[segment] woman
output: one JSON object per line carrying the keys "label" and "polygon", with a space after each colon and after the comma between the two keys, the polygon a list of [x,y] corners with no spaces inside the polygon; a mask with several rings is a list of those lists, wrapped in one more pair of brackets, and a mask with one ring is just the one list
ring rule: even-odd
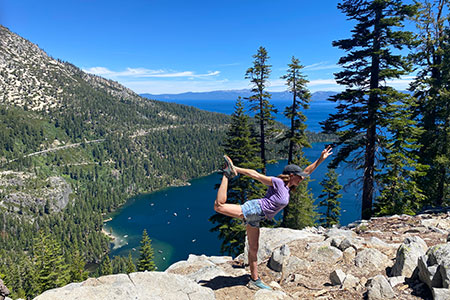
{"label": "woman", "polygon": [[[297,187],[297,185],[313,172],[326,158],[332,154],[332,149],[329,145],[322,152],[320,157],[313,163],[303,170],[296,165],[292,164],[286,166],[283,171],[283,174],[277,177],[271,177],[261,174],[254,170],[242,168],[233,165],[232,161],[228,156],[224,156],[226,164],[221,184],[219,188],[214,206],[216,212],[232,217],[242,219],[246,225],[247,236],[249,247],[248,258],[251,275],[251,279],[248,286],[253,289],[271,289],[260,280],[257,268],[257,255],[259,244],[260,222],[266,219],[271,219],[289,203],[289,192]],[[247,201],[243,205],[226,203],[227,198],[228,180],[238,174],[245,175],[259,181],[269,187],[267,192],[264,198]]]}

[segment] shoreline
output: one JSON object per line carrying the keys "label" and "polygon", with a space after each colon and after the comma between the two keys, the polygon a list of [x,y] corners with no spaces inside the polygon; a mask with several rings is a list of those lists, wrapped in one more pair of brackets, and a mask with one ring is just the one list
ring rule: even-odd
{"label": "shoreline", "polygon": [[105,235],[114,243],[117,239],[117,237],[113,235],[113,234],[106,231],[104,227],[103,229],[102,227],[101,232]]}

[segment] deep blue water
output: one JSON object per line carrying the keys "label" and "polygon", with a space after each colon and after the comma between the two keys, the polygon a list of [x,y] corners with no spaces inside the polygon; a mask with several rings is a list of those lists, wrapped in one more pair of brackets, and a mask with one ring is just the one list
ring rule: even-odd
{"label": "deep blue water", "polygon": [[[155,262],[161,271],[174,262],[187,259],[188,254],[220,255],[220,241],[215,233],[208,231],[214,226],[207,219],[214,214],[213,205],[216,195],[215,184],[220,183],[220,177],[217,173],[191,181],[190,186],[168,188],[160,191],[135,197],[113,215],[113,220],[105,224],[105,229],[117,236],[115,247],[112,251],[112,255],[127,255],[130,251],[136,259],[138,255],[139,243],[143,230],[146,229],[152,241],[152,245],[155,250]],[[354,186],[349,186],[343,192],[343,198],[341,198],[341,224],[345,225],[360,218],[361,205],[360,201],[361,196]],[[333,106],[327,103],[317,103],[311,105],[311,109],[306,112],[309,130],[320,131],[319,121],[325,120],[328,114],[333,112]],[[216,101],[212,103],[205,101],[192,101],[182,100],[177,103],[188,104],[202,109],[230,114],[234,111],[234,101]],[[322,190],[320,183],[327,171],[326,161],[311,176],[310,188],[316,199]],[[304,149],[306,157],[312,162],[318,158],[326,143],[315,143],[311,149]],[[339,182],[344,185],[355,176],[355,171],[348,169],[338,168]],[[267,174],[275,176],[281,173],[287,161],[281,161],[276,164],[267,166]],[[280,108],[289,104],[285,101],[273,101],[275,105]],[[283,121],[280,114],[276,119]]]}
{"label": "deep blue water", "polygon": [[[306,123],[309,131],[313,131],[317,132],[321,131],[319,123],[327,118],[329,114],[334,112],[334,103],[323,101],[315,101],[310,104],[310,108],[303,111],[303,112],[307,118]],[[234,111],[235,101],[231,100],[210,100],[212,101],[204,100],[170,100],[167,102],[173,102],[193,106],[204,110],[231,115]],[[271,102],[279,112],[275,116],[276,120],[290,127],[290,122],[283,114],[286,107],[292,104],[290,100],[273,100]],[[253,115],[249,112],[250,115]]]}

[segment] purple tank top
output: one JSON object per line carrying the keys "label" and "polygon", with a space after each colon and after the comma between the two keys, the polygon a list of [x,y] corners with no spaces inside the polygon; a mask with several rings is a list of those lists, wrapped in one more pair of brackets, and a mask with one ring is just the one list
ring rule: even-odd
{"label": "purple tank top", "polygon": [[284,182],[279,178],[275,177],[271,177],[273,186],[270,186],[264,198],[258,199],[262,210],[268,220],[272,218],[289,203],[289,188],[285,186]]}

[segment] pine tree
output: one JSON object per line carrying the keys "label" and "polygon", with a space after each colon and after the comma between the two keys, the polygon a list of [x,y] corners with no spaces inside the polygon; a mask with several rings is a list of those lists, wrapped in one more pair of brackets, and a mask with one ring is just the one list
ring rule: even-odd
{"label": "pine tree", "polygon": [[126,268],[126,273],[129,274],[135,272],[136,272],[136,267],[133,261],[131,254],[131,252],[129,252],[126,262],[127,267]]}
{"label": "pine tree", "polygon": [[334,169],[330,168],[325,177],[325,179],[320,183],[323,188],[322,192],[319,196],[319,199],[323,199],[319,202],[319,206],[326,208],[324,212],[320,214],[319,222],[322,226],[327,227],[331,227],[332,225],[339,224],[340,210],[340,203],[339,199],[343,197],[340,192],[342,188],[338,181],[338,176]]}
{"label": "pine tree", "polygon": [[46,290],[62,286],[69,282],[68,266],[64,263],[64,256],[61,249],[61,245],[52,237],[50,235],[46,234],[41,231],[36,242],[36,246],[33,252],[37,274],[37,284],[39,292],[41,293]]}
{"label": "pine tree", "polygon": [[[246,168],[257,169],[261,168],[262,164],[258,155],[258,144],[256,140],[255,134],[249,121],[249,117],[244,113],[244,106],[240,97],[236,102],[235,110],[232,116],[231,122],[224,145],[224,151],[233,161],[235,165]],[[217,213],[208,219],[213,223],[218,223],[218,225],[212,228],[211,231],[219,231],[219,238],[222,239],[221,252],[235,256],[243,252],[245,239],[245,227],[241,220],[233,218]],[[249,200],[256,199],[263,195],[264,186],[258,182],[246,176],[232,178],[229,182],[227,203],[242,204]]]}
{"label": "pine tree", "polygon": [[101,276],[105,275],[109,275],[113,274],[113,269],[111,261],[108,254],[106,254],[101,264],[100,269],[100,274]]}
{"label": "pine tree", "polygon": [[21,275],[23,282],[22,287],[24,291],[26,297],[31,298],[32,298],[37,295],[38,289],[36,279],[36,270],[34,265],[29,256],[24,256],[21,261],[22,267],[21,266],[22,271],[22,275]]}
{"label": "pine tree", "polygon": [[79,250],[75,250],[73,254],[71,259],[71,263],[69,267],[70,277],[70,282],[80,282],[86,280],[88,277],[88,273],[85,269],[85,263],[84,259],[80,254]]}
{"label": "pine tree", "polygon": [[254,59],[253,66],[247,69],[245,76],[245,78],[250,80],[253,85],[252,90],[253,95],[248,98],[249,102],[252,104],[251,109],[252,111],[256,112],[255,117],[259,122],[259,132],[260,154],[263,166],[261,172],[266,175],[266,166],[268,162],[266,157],[267,143],[267,139],[276,131],[273,129],[274,121],[274,116],[273,114],[277,112],[273,105],[269,102],[271,95],[266,90],[268,83],[268,79],[271,72],[271,65],[267,65],[269,57],[265,48],[261,46],[253,57]]}
{"label": "pine tree", "polygon": [[140,244],[141,245],[140,252],[140,257],[137,264],[137,271],[154,271],[156,268],[154,261],[153,262],[154,256],[154,251],[151,245],[151,240],[148,236],[146,229],[144,229],[142,237]]}
{"label": "pine tree", "polygon": [[396,101],[397,92],[385,83],[390,79],[394,79],[406,74],[410,71],[410,63],[400,54],[396,55],[392,52],[395,48],[400,50],[413,44],[412,33],[395,29],[401,27],[405,18],[414,14],[414,7],[409,5],[403,5],[400,0],[376,0],[372,1],[356,0],[345,0],[337,6],[346,14],[349,19],[357,21],[351,38],[333,42],[333,46],[347,51],[348,55],[340,58],[339,63],[345,70],[335,74],[337,83],[347,86],[345,91],[329,99],[338,103],[337,113],[333,114],[322,124],[326,133],[334,133],[338,135],[340,148],[330,167],[335,167],[341,162],[352,162],[356,168],[363,170],[362,202],[362,218],[367,219],[371,218],[375,184],[376,160],[377,149],[384,147],[383,122],[393,117],[382,114],[381,109],[390,105]]}
{"label": "pine tree", "polygon": [[376,200],[374,212],[378,215],[409,214],[413,214],[420,208],[426,197],[416,183],[416,179],[426,174],[426,166],[417,162],[419,158],[416,151],[421,146],[417,139],[423,131],[412,118],[412,112],[414,108],[414,102],[412,98],[399,92],[396,103],[382,109],[383,114],[392,116],[385,127],[388,134],[385,140],[386,147],[382,149],[380,163],[381,169],[379,173],[376,177],[380,187],[380,194]]}
{"label": "pine tree", "polygon": [[[283,219],[281,225],[283,227],[295,229],[302,229],[309,226],[314,226],[317,216],[317,208],[314,202],[314,197],[309,186],[310,178],[306,178],[296,187],[295,191],[291,191],[289,203],[283,210]],[[311,163],[304,157],[303,151],[297,150],[293,159],[293,163],[303,168]]]}
{"label": "pine tree", "polygon": [[308,109],[311,95],[306,86],[308,81],[301,71],[304,68],[296,57],[292,57],[291,63],[288,66],[287,74],[281,77],[281,78],[286,80],[289,92],[292,93],[293,98],[291,106],[286,107],[284,114],[290,121],[290,127],[279,141],[279,142],[288,141],[287,149],[288,159],[288,165],[293,162],[294,153],[297,149],[306,147],[310,148],[311,146],[309,143],[305,132],[306,128],[306,117],[300,109]]}
{"label": "pine tree", "polygon": [[449,39],[450,34],[449,23],[449,16],[450,2],[446,0],[431,1],[425,0],[417,3],[421,6],[415,19],[418,30],[418,38],[419,44],[416,52],[413,56],[415,64],[419,67],[418,75],[410,88],[417,99],[416,116],[418,123],[424,130],[419,140],[421,146],[419,150],[420,163],[430,166],[426,176],[418,177],[420,187],[428,198],[427,204],[441,206],[450,203],[450,161],[449,157],[450,141],[449,135],[450,127],[449,117],[450,113],[449,102]]}

